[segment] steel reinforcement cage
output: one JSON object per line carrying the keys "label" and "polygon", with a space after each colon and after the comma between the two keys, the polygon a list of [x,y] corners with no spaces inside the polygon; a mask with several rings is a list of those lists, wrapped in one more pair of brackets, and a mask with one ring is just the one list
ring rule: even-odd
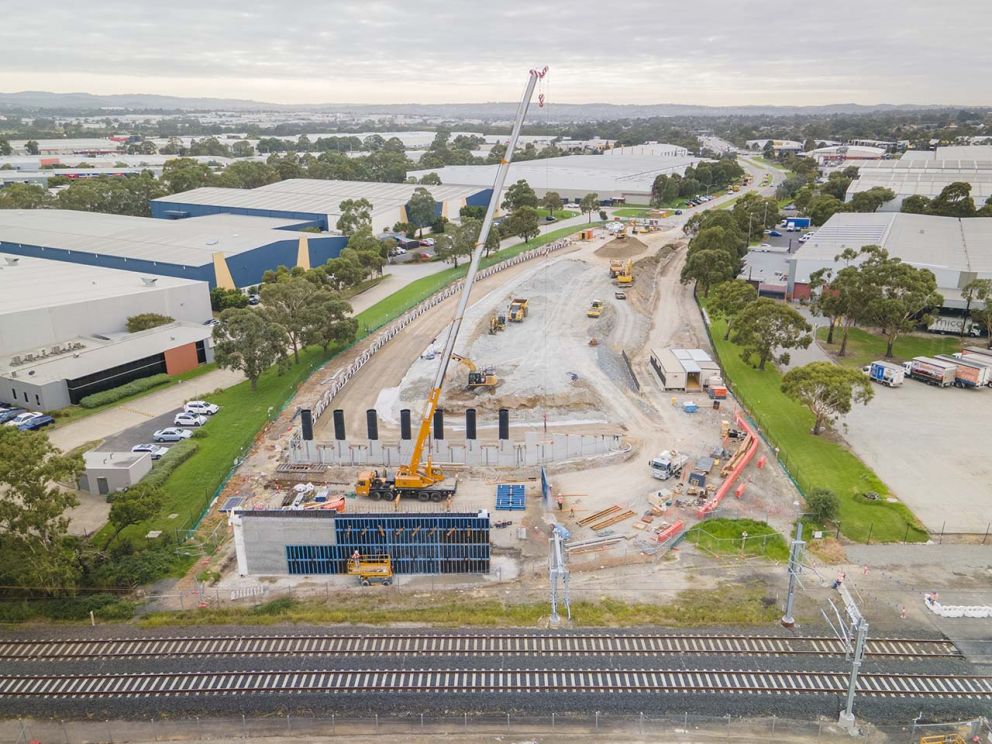
{"label": "steel reinforcement cage", "polygon": [[285,549],[288,573],[292,576],[347,573],[347,561],[356,550],[362,554],[387,554],[391,557],[393,570],[397,574],[417,574],[489,573],[490,567],[490,517],[487,513],[467,514],[367,514],[337,515],[333,517],[333,544],[316,545],[286,544]]}

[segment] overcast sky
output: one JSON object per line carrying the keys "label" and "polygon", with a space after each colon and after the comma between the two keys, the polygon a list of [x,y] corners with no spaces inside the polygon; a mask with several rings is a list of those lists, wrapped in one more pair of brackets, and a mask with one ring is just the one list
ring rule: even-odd
{"label": "overcast sky", "polygon": [[283,103],[423,103],[505,101],[518,99],[529,67],[550,65],[547,100],[566,102],[739,104],[902,103],[992,104],[992,1],[972,0],[941,3],[930,0],[834,0],[830,2],[711,0],[668,1],[656,0],[497,0],[489,3],[476,0],[168,0],[50,0],[42,4],[3,2],[0,26],[0,91],[45,90],[60,92],[135,93],[244,98]]}

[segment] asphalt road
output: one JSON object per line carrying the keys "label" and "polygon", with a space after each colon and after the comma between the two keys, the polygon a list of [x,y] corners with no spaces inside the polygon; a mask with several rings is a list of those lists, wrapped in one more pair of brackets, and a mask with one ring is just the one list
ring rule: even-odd
{"label": "asphalt road", "polygon": [[[182,409],[176,409],[167,413],[156,416],[145,421],[140,424],[133,426],[105,439],[95,451],[112,451],[116,452],[129,451],[134,445],[153,442],[153,433],[160,429],[173,426],[174,415]],[[174,443],[164,442],[160,446],[169,447]]]}

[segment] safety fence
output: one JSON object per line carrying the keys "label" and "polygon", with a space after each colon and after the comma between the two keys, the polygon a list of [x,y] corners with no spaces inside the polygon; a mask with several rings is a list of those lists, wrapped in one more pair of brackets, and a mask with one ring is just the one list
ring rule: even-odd
{"label": "safety fence", "polygon": [[[311,406],[312,420],[317,421],[343,387],[392,339],[423,314],[445,300],[459,293],[464,285],[464,279],[459,279],[431,296],[393,322],[371,342],[365,350],[350,364],[332,377],[327,388]],[[479,271],[476,276],[476,280],[482,280],[524,262],[553,253],[572,244],[572,239],[566,237],[522,253]]]}
{"label": "safety fence", "polygon": [[[516,736],[539,735],[551,736],[584,735],[619,741],[645,736],[665,741],[807,741],[811,740],[869,742],[918,741],[921,736],[946,736],[945,741],[959,741],[987,735],[990,727],[984,718],[953,723],[921,724],[911,720],[901,725],[865,726],[859,736],[852,737],[830,719],[802,720],[774,717],[711,716],[679,711],[621,714],[594,711],[579,713],[551,711],[543,715],[515,712],[479,714],[465,713],[400,715],[374,712],[363,715],[335,713],[320,715],[281,713],[265,716],[242,714],[227,718],[163,716],[143,719],[67,721],[63,720],[10,719],[0,722],[0,741],[28,744],[33,741],[85,744],[92,742],[205,741],[216,740],[337,738],[354,741],[373,736]],[[554,708],[554,698],[549,698],[548,707]]]}

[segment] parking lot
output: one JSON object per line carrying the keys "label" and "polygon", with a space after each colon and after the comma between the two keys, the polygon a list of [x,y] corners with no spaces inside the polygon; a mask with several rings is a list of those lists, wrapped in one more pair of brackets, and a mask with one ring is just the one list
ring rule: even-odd
{"label": "parking lot", "polygon": [[900,388],[875,387],[875,398],[866,406],[856,406],[844,420],[847,425],[846,438],[854,450],[911,509],[932,533],[983,533],[992,521],[992,460],[988,456],[987,428],[992,412],[992,389],[938,388],[908,379]]}
{"label": "parking lot", "polygon": [[[95,450],[103,452],[113,451],[117,452],[129,451],[134,445],[154,442],[153,435],[155,431],[174,426],[173,422],[176,414],[182,411],[181,407],[170,412],[154,417],[138,425],[133,426],[105,439]],[[172,442],[162,442],[157,445],[168,448],[175,444]],[[180,427],[194,430],[198,427]]]}

